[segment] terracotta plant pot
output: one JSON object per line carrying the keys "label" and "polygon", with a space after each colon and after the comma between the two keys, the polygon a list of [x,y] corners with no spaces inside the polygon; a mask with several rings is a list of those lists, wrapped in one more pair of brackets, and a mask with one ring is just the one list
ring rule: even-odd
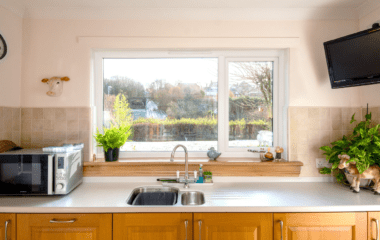
{"label": "terracotta plant pot", "polygon": [[117,161],[119,156],[119,152],[120,148],[116,148],[112,149],[110,147],[107,151],[106,150],[104,154],[105,158],[105,161],[108,162]]}

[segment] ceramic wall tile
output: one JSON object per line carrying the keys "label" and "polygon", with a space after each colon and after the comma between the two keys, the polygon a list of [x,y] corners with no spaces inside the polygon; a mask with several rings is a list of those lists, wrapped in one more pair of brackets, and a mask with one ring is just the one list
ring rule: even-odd
{"label": "ceramic wall tile", "polygon": [[78,108],[78,113],[79,119],[89,119],[91,118],[90,113],[90,111],[91,113],[90,108]]}
{"label": "ceramic wall tile", "polygon": [[20,108],[6,107],[0,107],[0,140],[8,140],[12,141],[17,144],[20,145],[21,139],[21,113]]}
{"label": "ceramic wall tile", "polygon": [[43,119],[43,108],[33,108],[32,111],[32,119]]}
{"label": "ceramic wall tile", "polygon": [[32,132],[41,132],[43,131],[44,121],[41,117],[41,119],[32,119]]}
{"label": "ceramic wall tile", "polygon": [[[81,130],[82,128],[83,127],[79,125],[79,121],[77,120],[67,120],[67,131],[74,131],[78,132],[80,128]],[[88,124],[88,121],[84,120],[85,121],[87,122],[84,124]],[[81,121],[83,121],[82,119]]]}
{"label": "ceramic wall tile", "polygon": [[43,116],[44,120],[55,120],[55,109],[53,108],[44,108],[43,111]]}
{"label": "ceramic wall tile", "polygon": [[331,119],[335,120],[333,119],[342,119],[342,108],[332,108],[330,109]]}
{"label": "ceramic wall tile", "polygon": [[78,108],[67,108],[66,111],[66,117],[68,121],[73,120],[78,120],[79,118]]}
{"label": "ceramic wall tile", "polygon": [[322,108],[320,108],[320,118],[323,119],[331,119],[330,110],[330,108],[324,107]]}
{"label": "ceramic wall tile", "polygon": [[308,108],[308,118],[311,119],[319,119],[320,117],[320,111],[318,110],[321,110],[317,107],[312,107],[314,108]]}
{"label": "ceramic wall tile", "polygon": [[51,120],[48,120],[44,119],[43,122],[43,131],[46,132],[44,131],[50,132],[54,131],[54,127],[53,122],[55,121]]}
{"label": "ceramic wall tile", "polygon": [[25,143],[31,143],[31,132],[22,131],[21,134],[21,144],[23,145]]}
{"label": "ceramic wall tile", "polygon": [[64,108],[56,108],[55,111],[55,120],[58,121],[66,121],[66,109]]}
{"label": "ceramic wall tile", "polygon": [[21,118],[24,119],[32,119],[32,108],[21,108]]}

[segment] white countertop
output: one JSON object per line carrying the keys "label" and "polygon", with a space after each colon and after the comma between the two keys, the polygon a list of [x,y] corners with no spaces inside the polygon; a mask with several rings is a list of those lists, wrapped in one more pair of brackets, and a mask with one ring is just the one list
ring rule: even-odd
{"label": "white countertop", "polygon": [[211,186],[191,185],[190,189],[179,188],[180,191],[204,191],[206,203],[200,206],[182,206],[179,199],[176,205],[172,206],[132,206],[127,204],[126,200],[134,188],[141,186],[161,185],[156,182],[135,182],[131,183],[111,182],[102,183],[96,182],[84,182],[70,194],[65,196],[21,197],[0,197],[0,212],[25,213],[93,213],[162,212],[337,212],[360,211],[380,211],[380,196],[363,189],[358,195],[350,191],[348,187],[329,182],[319,182],[315,183],[307,182],[229,182],[215,183]]}

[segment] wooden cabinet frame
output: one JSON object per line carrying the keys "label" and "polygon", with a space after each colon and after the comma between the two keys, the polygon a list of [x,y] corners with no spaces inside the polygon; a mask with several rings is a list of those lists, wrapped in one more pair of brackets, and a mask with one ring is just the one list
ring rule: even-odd
{"label": "wooden cabinet frame", "polygon": [[[186,239],[186,228],[187,230],[187,240],[199,240],[199,236],[204,240],[216,239],[227,240],[237,238],[250,239],[281,240],[281,232],[283,240],[314,239],[336,239],[375,240],[380,239],[380,230],[377,221],[380,225],[380,212],[346,212],[342,213],[138,213],[80,214],[0,214],[0,240],[5,240],[5,221],[7,223],[8,240],[24,240],[42,240],[51,238],[37,232],[43,232],[51,234],[57,233],[61,234],[79,233],[83,231],[94,232],[88,240],[137,240],[142,239],[146,240],[155,239],[163,233],[163,239]],[[281,230],[281,220],[283,225]]]}

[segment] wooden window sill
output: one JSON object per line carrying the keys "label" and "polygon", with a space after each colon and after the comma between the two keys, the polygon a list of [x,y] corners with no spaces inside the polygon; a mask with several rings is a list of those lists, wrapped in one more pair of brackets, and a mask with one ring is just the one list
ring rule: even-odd
{"label": "wooden window sill", "polygon": [[[286,162],[258,162],[258,159],[246,158],[224,158],[216,161],[198,161],[189,159],[189,171],[197,171],[199,168],[199,164],[203,164],[204,171],[211,171],[214,176],[267,176],[290,177],[298,177],[300,173],[303,163],[298,161]],[[84,162],[84,176],[87,177],[112,176],[158,176],[175,177],[177,170],[184,171],[184,161],[169,162],[167,158],[160,161],[136,161],[130,162],[126,161],[106,162],[102,161],[94,162]]]}

